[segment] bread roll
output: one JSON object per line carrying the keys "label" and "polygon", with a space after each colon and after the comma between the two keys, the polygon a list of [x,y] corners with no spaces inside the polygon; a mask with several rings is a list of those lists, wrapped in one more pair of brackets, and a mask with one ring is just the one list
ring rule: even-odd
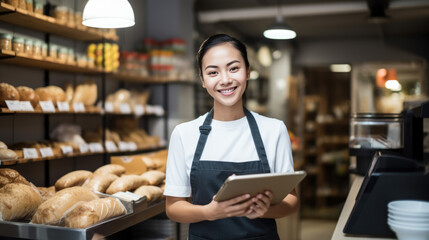
{"label": "bread roll", "polygon": [[7,107],[5,100],[20,100],[19,92],[17,91],[15,87],[9,84],[5,83],[0,83],[0,107]]}
{"label": "bread roll", "polygon": [[116,164],[108,164],[103,166],[102,166],[95,170],[94,173],[95,175],[106,174],[114,174],[118,176],[120,176],[125,173],[126,169],[122,165]]}
{"label": "bread roll", "polygon": [[140,196],[146,196],[148,204],[149,203],[159,200],[162,196],[163,195],[163,191],[160,187],[147,185],[145,185],[138,188],[134,191],[134,193]]}
{"label": "bread roll", "polygon": [[4,142],[0,141],[0,150],[3,149],[7,149],[8,148],[6,144]]}
{"label": "bread roll", "polygon": [[105,193],[106,189],[109,187],[112,182],[119,178],[117,175],[109,173],[105,174],[101,174],[97,175],[95,174],[84,183],[83,186],[84,187],[90,190],[98,192]]}
{"label": "bread roll", "polygon": [[66,97],[63,89],[57,86],[49,86],[45,87],[37,88],[35,91],[38,96],[40,101],[52,101],[55,106],[57,103],[57,101],[65,101],[66,99]]}
{"label": "bread roll", "polygon": [[14,150],[8,149],[0,149],[0,160],[8,160],[17,159],[17,155]]}
{"label": "bread roll", "polygon": [[41,203],[42,200],[40,194],[32,187],[28,185],[20,183],[11,183],[1,188],[0,189],[0,220],[4,221],[19,220],[24,219],[31,218],[38,207]]}
{"label": "bread roll", "polygon": [[52,187],[37,187],[37,188],[40,193],[42,198],[42,202],[43,202],[54,196],[56,192],[55,190],[55,186],[50,186]]}
{"label": "bread roll", "polygon": [[150,170],[152,171],[148,171],[140,175],[146,179],[149,185],[159,185],[165,178],[166,174],[163,172],[155,170]]}
{"label": "bread roll", "polygon": [[16,170],[8,168],[0,168],[0,188],[1,188],[6,185],[12,183],[21,183],[26,185],[30,185],[30,184],[24,177],[19,174]]}
{"label": "bread roll", "polygon": [[59,225],[62,223],[60,222],[67,210],[68,210],[75,204],[80,201],[89,201],[94,200],[98,198],[94,193],[87,189],[82,187],[77,186],[75,187],[67,188],[57,192],[54,196],[50,198],[41,204],[38,208],[32,219],[32,223],[41,224]]}
{"label": "bread roll", "polygon": [[65,226],[71,228],[85,228],[90,226],[94,224],[126,213],[126,210],[122,203],[117,199],[110,197],[98,199],[87,202],[80,202],[74,206],[72,210],[66,214],[65,219]]}
{"label": "bread roll", "polygon": [[83,83],[76,86],[72,102],[81,102],[85,105],[87,106],[94,105],[97,99],[97,86],[94,81],[90,81]]}
{"label": "bread roll", "polygon": [[39,102],[39,97],[33,89],[25,86],[19,86],[16,88],[19,93],[20,99],[20,101],[30,101],[30,102],[34,109],[35,108]]}
{"label": "bread roll", "polygon": [[56,181],[55,186],[56,191],[62,190],[62,189],[71,187],[76,186],[80,186],[89,178],[93,175],[92,172],[85,170],[78,170],[69,173],[63,176],[59,179]]}
{"label": "bread roll", "polygon": [[106,193],[111,195],[117,192],[124,191],[130,191],[135,189],[143,185],[147,184],[147,180],[144,178],[138,175],[124,175],[117,179],[110,185],[106,191]]}
{"label": "bread roll", "polygon": [[72,102],[74,93],[74,88],[72,84],[71,83],[67,83],[64,87],[65,91],[65,95],[66,99],[65,100],[70,103]]}

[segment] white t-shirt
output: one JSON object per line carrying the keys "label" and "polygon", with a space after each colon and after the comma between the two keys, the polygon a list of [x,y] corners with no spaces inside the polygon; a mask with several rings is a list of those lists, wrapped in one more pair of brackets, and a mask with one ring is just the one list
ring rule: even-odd
{"label": "white t-shirt", "polygon": [[[194,155],[200,135],[199,127],[202,125],[207,113],[194,120],[177,125],[173,131],[170,140],[167,164],[166,181],[164,194],[168,196],[181,197],[191,197],[190,173]],[[212,129],[209,135],[201,157],[201,161],[207,160],[214,161],[242,162],[251,161],[260,161],[256,150],[247,119],[244,117],[240,119],[232,121],[218,121],[213,119],[211,125]],[[265,149],[271,173],[286,172],[294,172],[290,140],[285,124],[281,121],[276,119],[270,118],[251,112],[256,120]]]}

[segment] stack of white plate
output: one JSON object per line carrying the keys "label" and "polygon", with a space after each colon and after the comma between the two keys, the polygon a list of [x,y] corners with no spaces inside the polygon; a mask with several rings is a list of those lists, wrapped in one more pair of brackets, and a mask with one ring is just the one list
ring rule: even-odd
{"label": "stack of white plate", "polygon": [[396,235],[399,240],[429,240],[429,202],[425,201],[409,200],[400,200],[396,201],[388,202],[388,217],[387,221],[389,226]]}

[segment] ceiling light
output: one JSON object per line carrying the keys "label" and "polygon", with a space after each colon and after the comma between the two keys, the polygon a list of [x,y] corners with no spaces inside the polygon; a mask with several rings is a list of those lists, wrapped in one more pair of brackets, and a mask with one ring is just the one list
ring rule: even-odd
{"label": "ceiling light", "polygon": [[351,66],[348,64],[331,64],[330,67],[331,72],[350,72],[351,70]]}
{"label": "ceiling light", "polygon": [[250,73],[250,75],[249,79],[251,80],[255,80],[259,78],[259,74],[256,70],[252,70]]}
{"label": "ceiling light", "polygon": [[296,37],[296,32],[292,30],[289,26],[284,23],[281,16],[279,15],[278,14],[276,22],[269,26],[268,29],[263,32],[264,37],[271,39],[279,40],[292,39]]}
{"label": "ceiling light", "polygon": [[100,28],[120,28],[129,27],[135,25],[135,21],[134,14],[133,10],[128,0],[89,0],[86,5],[83,12],[83,19],[82,24],[89,27]]}
{"label": "ceiling light", "polygon": [[257,53],[257,58],[260,64],[265,67],[269,67],[272,63],[272,61],[270,51],[268,47],[267,46],[264,46],[260,47]]}

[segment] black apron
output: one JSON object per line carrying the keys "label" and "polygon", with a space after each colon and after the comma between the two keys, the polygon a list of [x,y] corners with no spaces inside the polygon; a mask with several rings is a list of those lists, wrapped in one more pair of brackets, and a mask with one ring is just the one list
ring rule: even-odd
{"label": "black apron", "polygon": [[[244,111],[249,124],[254,143],[259,157],[259,161],[238,162],[240,163],[217,161],[200,161],[208,135],[211,129],[211,124],[213,116],[213,109],[208,113],[202,126],[200,126],[200,136],[194,157],[190,174],[190,178],[192,191],[192,203],[198,205],[205,205],[210,203],[212,199],[227,177],[233,174],[240,175],[259,173],[269,173],[270,170],[265,150],[258,128],[257,124],[253,116],[245,107]],[[189,240],[216,239],[222,240],[233,239],[272,240],[279,239],[277,232],[276,223],[274,219],[263,218],[251,219],[244,217],[233,217],[212,221],[204,221],[190,224],[189,231]]]}

